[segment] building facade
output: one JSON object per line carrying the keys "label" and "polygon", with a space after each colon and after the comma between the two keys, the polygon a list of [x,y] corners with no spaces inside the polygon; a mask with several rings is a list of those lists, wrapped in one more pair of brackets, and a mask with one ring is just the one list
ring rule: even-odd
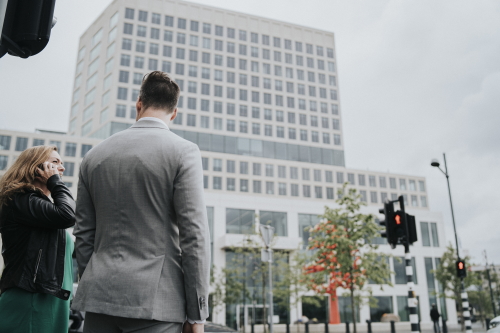
{"label": "building facade", "polygon": [[[425,179],[421,177],[348,169],[345,164],[334,33],[182,1],[160,0],[116,0],[108,6],[80,38],[68,131],[67,135],[0,131],[0,175],[27,146],[59,142],[67,169],[65,180],[75,189],[78,166],[85,152],[103,139],[135,123],[135,104],[144,74],[154,70],[161,70],[170,74],[181,87],[178,116],[170,127],[173,132],[197,144],[202,152],[207,208],[211,228],[213,263],[216,268],[225,268],[232,253],[228,249],[241,243],[245,234],[254,230],[256,223],[271,223],[276,229],[277,238],[275,250],[296,251],[308,240],[304,228],[316,224],[326,205],[334,207],[338,189],[346,182],[357,189],[367,204],[363,211],[376,214],[386,198],[394,199],[401,194],[405,197],[409,213],[416,216],[419,231],[418,242],[411,248],[415,258],[416,285],[423,322],[429,322],[430,303],[440,303],[449,320],[456,321],[455,305],[447,301],[435,299],[434,292],[440,289],[432,273],[445,249],[444,227],[441,214],[429,211]],[[395,313],[408,322],[404,263],[391,259],[394,287],[372,288],[380,303],[378,309],[370,309],[367,305],[360,309],[360,321],[379,321],[382,313]],[[235,304],[228,304],[210,319],[235,327],[250,322],[253,307],[262,308],[257,299],[245,299]],[[299,305],[298,315],[326,316],[326,309]],[[290,319],[281,309],[275,308],[281,323],[297,320],[297,312],[292,310]],[[341,321],[351,321],[346,309],[347,300],[339,296]],[[392,250],[379,238],[381,251],[403,257],[403,249]]]}

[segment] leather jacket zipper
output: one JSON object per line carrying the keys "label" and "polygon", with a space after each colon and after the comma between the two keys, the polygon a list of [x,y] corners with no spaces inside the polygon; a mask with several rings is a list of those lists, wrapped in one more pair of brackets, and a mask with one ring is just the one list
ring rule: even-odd
{"label": "leather jacket zipper", "polygon": [[37,273],[39,266],[41,258],[42,253],[42,249],[39,249],[37,260],[35,268],[34,279],[33,278],[33,283],[35,283],[37,277]]}

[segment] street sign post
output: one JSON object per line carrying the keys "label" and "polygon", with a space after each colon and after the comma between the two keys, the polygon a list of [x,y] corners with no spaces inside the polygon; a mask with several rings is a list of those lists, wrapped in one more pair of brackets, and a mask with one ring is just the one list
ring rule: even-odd
{"label": "street sign post", "polygon": [[[268,262],[269,272],[269,318],[274,319],[273,312],[273,307],[272,274],[272,252],[271,245],[274,235],[274,228],[268,225],[264,225],[260,224],[259,226],[262,237],[265,247],[261,252],[261,260],[264,262]],[[273,333],[273,320],[269,320],[269,332]]]}

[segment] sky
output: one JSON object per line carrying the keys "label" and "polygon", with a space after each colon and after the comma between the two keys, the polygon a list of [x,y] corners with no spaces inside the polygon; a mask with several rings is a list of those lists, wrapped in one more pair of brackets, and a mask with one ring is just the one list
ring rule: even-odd
{"label": "sky", "polygon": [[[443,164],[442,153],[446,153],[460,246],[469,252],[475,263],[484,264],[483,250],[487,250],[489,262],[500,263],[500,177],[498,173],[500,162],[500,1],[455,1],[329,0],[192,0],[199,3],[335,32],[339,88],[347,168],[399,173],[426,177],[430,209],[442,213],[445,222],[447,242],[455,243],[445,176],[429,163],[435,157]],[[55,16],[58,20],[46,49],[36,56],[25,60],[7,56],[0,60],[0,128],[33,132],[35,128],[67,131],[72,86],[79,37],[111,1],[107,0],[73,0],[56,2]]]}

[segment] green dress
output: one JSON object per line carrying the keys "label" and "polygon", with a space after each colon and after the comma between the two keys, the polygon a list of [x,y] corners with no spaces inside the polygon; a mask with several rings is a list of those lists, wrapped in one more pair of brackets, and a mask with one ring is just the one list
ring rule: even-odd
{"label": "green dress", "polygon": [[[69,322],[69,310],[71,295],[67,302],[63,300],[51,295],[39,293],[32,293],[20,288],[15,287],[7,290],[0,296],[0,333],[51,333],[68,332]],[[73,281],[73,270],[72,255],[74,247],[73,241],[69,233],[66,231],[66,246],[64,268],[64,275],[62,288],[66,290],[72,291]]]}

